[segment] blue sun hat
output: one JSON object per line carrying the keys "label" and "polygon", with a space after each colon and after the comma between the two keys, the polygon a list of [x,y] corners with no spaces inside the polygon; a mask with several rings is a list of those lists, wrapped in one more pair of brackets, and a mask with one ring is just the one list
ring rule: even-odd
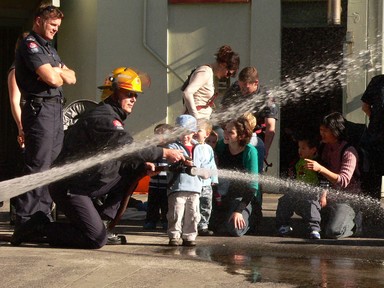
{"label": "blue sun hat", "polygon": [[196,118],[191,115],[186,114],[182,114],[176,118],[176,123],[174,124],[178,127],[180,127],[188,130],[192,132],[196,132],[198,131],[197,126],[197,122]]}

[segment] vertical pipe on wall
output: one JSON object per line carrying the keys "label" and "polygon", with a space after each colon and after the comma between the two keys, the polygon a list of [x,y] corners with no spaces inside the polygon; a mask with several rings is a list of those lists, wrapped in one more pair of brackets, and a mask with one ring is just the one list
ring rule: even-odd
{"label": "vertical pipe on wall", "polygon": [[[379,4],[380,5],[378,10],[382,12],[378,15],[381,26],[380,24],[380,27],[381,31],[378,31],[381,33],[378,35],[382,35],[381,40],[380,38],[381,43],[380,47],[381,59],[381,74],[384,74],[384,50],[383,52],[384,46],[384,39],[383,35],[384,31],[384,6],[383,1],[380,1]],[[384,196],[384,175],[382,175],[381,180],[381,197],[383,200]]]}
{"label": "vertical pipe on wall", "polygon": [[52,0],[51,2],[53,3],[51,4],[57,7],[60,7],[60,0]]}
{"label": "vertical pipe on wall", "polygon": [[380,62],[381,68],[381,74],[384,74],[384,34],[384,5],[383,1],[380,1],[378,5],[379,5],[379,9],[378,10],[382,12],[378,14],[380,26],[381,31],[379,31],[379,35],[382,35],[380,42],[381,42],[379,46],[380,48],[379,50],[381,54],[381,64]]}
{"label": "vertical pipe on wall", "polygon": [[147,4],[147,0],[144,0],[143,28],[143,46],[169,71],[171,72],[183,83],[185,79],[184,79],[175,72],[162,58],[162,57],[147,44],[147,32],[146,34],[147,26]]}
{"label": "vertical pipe on wall", "polygon": [[328,0],[328,4],[327,15],[328,24],[339,25],[341,24],[341,9],[342,11],[341,4],[341,0]]}

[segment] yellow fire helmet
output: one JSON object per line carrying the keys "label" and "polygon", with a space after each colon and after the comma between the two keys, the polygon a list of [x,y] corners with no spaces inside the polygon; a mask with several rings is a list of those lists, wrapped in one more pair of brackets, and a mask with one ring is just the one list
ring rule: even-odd
{"label": "yellow fire helmet", "polygon": [[119,67],[115,69],[105,78],[103,85],[96,87],[102,90],[101,100],[103,101],[107,98],[112,94],[112,82],[116,75],[122,72],[127,69],[129,69],[126,67]]}
{"label": "yellow fire helmet", "polygon": [[97,87],[103,90],[101,97],[102,102],[111,95],[114,87],[115,87],[135,92],[142,93],[142,88],[144,87],[146,88],[150,86],[150,80],[149,76],[145,73],[140,72],[133,68],[121,67],[114,69],[112,73],[108,75],[104,82],[104,85]]}

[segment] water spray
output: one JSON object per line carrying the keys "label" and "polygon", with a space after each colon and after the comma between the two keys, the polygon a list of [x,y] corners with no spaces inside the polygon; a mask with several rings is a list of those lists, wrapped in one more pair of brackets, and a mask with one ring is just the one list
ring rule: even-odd
{"label": "water spray", "polygon": [[[241,181],[244,185],[256,181],[260,184],[264,185],[268,187],[267,193],[274,194],[286,194],[288,193],[298,199],[304,199],[315,198],[323,192],[324,187],[310,185],[296,180],[286,179],[282,179],[262,174],[255,175],[255,174],[244,173],[237,171],[220,169],[222,170],[217,170],[218,178],[223,179],[234,180],[240,183]],[[329,188],[327,195],[327,200],[334,202],[340,202],[347,203],[357,211],[362,211],[364,216],[371,219],[377,220],[381,223],[384,218],[384,210],[381,206],[379,201],[371,197],[360,194],[355,194],[350,192]]]}
{"label": "water spray", "polygon": [[[304,76],[293,79],[287,78],[279,86],[269,90],[267,95],[254,95],[249,97],[239,104],[229,107],[226,111],[222,111],[212,114],[211,120],[213,124],[218,124],[237,117],[247,112],[252,111],[254,108],[261,109],[266,106],[265,99],[271,94],[276,99],[276,103],[281,106],[291,103],[302,101],[302,96],[308,93],[323,92],[331,90],[333,85],[340,84],[345,85],[346,74],[345,67],[371,67],[376,70],[381,69],[373,64],[381,62],[370,59],[366,59],[372,57],[365,57],[366,53],[362,53],[359,59],[346,58],[338,63],[323,64],[314,67],[311,72]],[[0,201],[4,201],[41,186],[47,185],[53,182],[69,177],[74,174],[79,173],[94,166],[102,164],[106,162],[129,156],[131,154],[138,153],[146,147],[153,145],[157,145],[159,142],[157,137],[153,137],[144,141],[133,143],[107,153],[101,153],[91,157],[66,164],[60,167],[55,167],[43,172],[28,175],[0,182]],[[169,139],[174,139],[181,134],[181,130],[176,130],[166,137]],[[273,178],[273,182],[286,181]],[[358,69],[349,69],[352,71],[358,71]],[[264,181],[262,176],[258,181]],[[375,50],[371,47],[372,55]],[[244,174],[240,180],[244,180]],[[203,174],[202,170],[194,170],[199,171]]]}
{"label": "water spray", "polygon": [[[153,140],[149,140],[139,143],[134,143],[125,145],[109,153],[100,153],[88,158],[68,163],[62,166],[54,167],[49,170],[20,177],[0,182],[0,201],[5,201],[41,186],[43,186],[66,178],[98,165],[130,155],[135,153],[139,153],[147,147],[153,145]],[[129,161],[128,157],[127,161]]]}

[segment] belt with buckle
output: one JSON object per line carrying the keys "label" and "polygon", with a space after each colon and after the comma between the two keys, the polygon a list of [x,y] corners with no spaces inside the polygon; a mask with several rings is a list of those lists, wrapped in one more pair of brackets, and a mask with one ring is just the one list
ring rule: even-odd
{"label": "belt with buckle", "polygon": [[35,96],[33,97],[28,97],[28,101],[36,103],[48,102],[52,103],[59,103],[63,104],[63,100],[62,97],[58,96],[50,97],[43,97]]}

